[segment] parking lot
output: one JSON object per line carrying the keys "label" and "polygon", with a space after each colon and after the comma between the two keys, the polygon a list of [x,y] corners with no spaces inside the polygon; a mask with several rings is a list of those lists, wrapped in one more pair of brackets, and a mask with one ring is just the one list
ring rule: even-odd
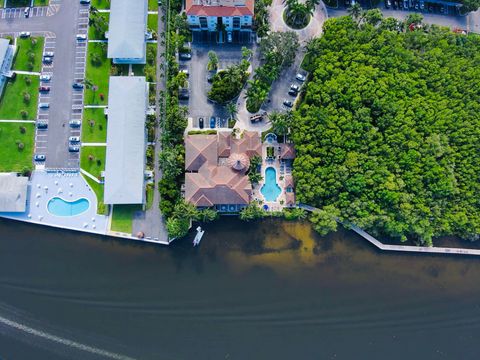
{"label": "parking lot", "polygon": [[[35,17],[50,16],[54,15],[57,11],[61,0],[50,0],[50,6],[31,7],[28,13],[28,17]],[[19,7],[15,8],[0,8],[0,19],[6,19],[25,18],[26,16],[25,11],[26,7]]]}
{"label": "parking lot", "polygon": [[[196,44],[216,44],[220,42],[226,43],[226,38],[225,33],[220,34],[219,32],[203,31],[193,31],[192,34],[193,42]],[[253,32],[243,31],[237,31],[233,30],[232,33],[232,44],[241,44],[246,45],[250,44],[255,41],[255,35]]]}
{"label": "parking lot", "polygon": [[209,73],[207,69],[208,59],[208,51],[212,50],[216,52],[219,59],[218,69],[224,69],[232,65],[238,64],[241,60],[241,45],[227,44],[204,44],[194,43],[192,47],[192,59],[184,61],[180,60],[180,69],[188,69],[189,73],[189,78],[190,96],[189,100],[180,100],[180,104],[189,107],[189,115],[193,120],[194,127],[197,127],[199,118],[203,118],[205,128],[210,128],[210,119],[212,116],[217,119],[216,126],[225,127],[229,126],[227,120],[229,116],[223,105],[216,104],[208,100],[207,96],[210,85],[207,80]]}

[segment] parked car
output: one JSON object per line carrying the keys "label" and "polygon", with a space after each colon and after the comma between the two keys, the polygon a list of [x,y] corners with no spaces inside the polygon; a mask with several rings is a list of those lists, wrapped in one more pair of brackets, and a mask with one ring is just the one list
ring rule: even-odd
{"label": "parked car", "polygon": [[80,41],[87,40],[87,35],[85,34],[77,34],[76,37],[77,40]]}
{"label": "parked car", "polygon": [[53,58],[51,57],[43,57],[43,62],[46,64],[51,64],[53,62]]}
{"label": "parked car", "polygon": [[215,128],[216,124],[216,119],[213,115],[211,118],[210,116],[210,128],[213,129]]}
{"label": "parked car", "polygon": [[72,87],[75,89],[82,89],[84,88],[84,84],[79,82],[75,82],[77,83],[73,83]]}
{"label": "parked car", "polygon": [[69,123],[70,127],[75,128],[77,128],[81,126],[81,121],[79,120],[70,120]]}
{"label": "parked car", "polygon": [[20,32],[20,37],[23,38],[27,38],[31,36],[31,33],[30,32],[22,31],[24,32]]}
{"label": "parked car", "polygon": [[306,76],[300,73],[297,73],[296,75],[296,79],[299,81],[304,82],[306,80]]}
{"label": "parked car", "polygon": [[30,14],[30,7],[26,7],[24,11],[24,14],[25,18],[28,18]]}
{"label": "parked car", "polygon": [[232,34],[231,30],[230,32],[229,30],[227,33],[227,42],[230,43],[233,41]]}
{"label": "parked car", "polygon": [[91,2],[91,0],[80,0],[80,4],[87,5],[89,5]]}
{"label": "parked car", "polygon": [[52,57],[54,56],[54,52],[49,51],[47,52],[46,52],[42,55],[45,57]]}
{"label": "parked car", "polygon": [[39,92],[48,92],[50,91],[50,87],[48,86],[40,86],[39,88]]}
{"label": "parked car", "polygon": [[34,157],[34,161],[41,162],[42,162],[46,160],[46,156],[42,154],[35,154]]}
{"label": "parked car", "polygon": [[409,2],[408,0],[404,0],[403,3],[403,7],[406,11],[409,7]]}
{"label": "parked car", "polygon": [[39,103],[39,108],[42,109],[48,109],[49,107],[49,103]]}
{"label": "parked car", "polygon": [[290,90],[295,92],[298,93],[300,89],[300,86],[296,84],[291,84],[290,89]]}
{"label": "parked car", "polygon": [[250,116],[250,119],[251,123],[261,122],[263,120],[263,116],[265,115],[262,114],[258,114]]}
{"label": "parked car", "polygon": [[71,145],[69,145],[68,150],[70,152],[79,152],[80,148],[79,146]]}
{"label": "parked car", "polygon": [[181,100],[188,100],[189,98],[189,94],[190,94],[188,89],[184,88],[183,88],[179,90],[179,93],[178,98]]}
{"label": "parked car", "polygon": [[283,105],[285,105],[285,106],[290,108],[293,107],[293,102],[290,100],[286,99],[283,101]]}
{"label": "parked car", "polygon": [[213,82],[213,78],[214,78],[216,74],[214,73],[208,73],[207,77],[207,81],[208,83],[212,83]]}
{"label": "parked car", "polygon": [[37,129],[47,129],[48,127],[48,123],[46,122],[37,122]]}
{"label": "parked car", "polygon": [[351,3],[350,4],[350,0],[345,0],[344,3],[345,7],[348,7],[346,8],[350,7]]}
{"label": "parked car", "polygon": [[420,1],[420,9],[423,10],[425,9],[425,5],[424,1]]}
{"label": "parked car", "polygon": [[191,53],[179,53],[179,58],[182,60],[190,60],[192,58]]}
{"label": "parked car", "polygon": [[51,75],[47,74],[44,74],[40,76],[40,81],[47,82],[51,80]]}
{"label": "parked car", "polygon": [[77,143],[80,142],[80,137],[78,136],[70,136],[69,138],[69,142],[73,143]]}

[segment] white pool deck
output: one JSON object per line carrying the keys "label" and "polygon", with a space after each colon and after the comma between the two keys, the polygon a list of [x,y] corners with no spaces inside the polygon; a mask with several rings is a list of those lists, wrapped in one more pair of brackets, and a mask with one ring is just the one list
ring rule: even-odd
{"label": "white pool deck", "polygon": [[[80,173],[56,172],[48,172],[44,170],[36,170],[32,173],[27,194],[27,204],[25,213],[0,213],[0,217],[67,229],[100,234],[107,234],[108,226],[108,216],[96,214],[97,206],[97,200],[94,192],[83,178]],[[69,202],[84,198],[88,200],[90,204],[89,208],[83,213],[73,216],[57,216],[50,213],[47,207],[49,200],[57,197]]]}

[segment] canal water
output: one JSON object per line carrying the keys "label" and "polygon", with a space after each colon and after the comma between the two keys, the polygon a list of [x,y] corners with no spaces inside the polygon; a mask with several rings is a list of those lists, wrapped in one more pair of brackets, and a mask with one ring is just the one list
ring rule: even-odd
{"label": "canal water", "polygon": [[271,220],[255,223],[244,223],[232,218],[224,218],[208,226],[200,247],[192,248],[190,238],[178,241],[169,247],[152,246],[0,220],[0,359],[353,359],[478,359],[480,355],[480,258],[381,253],[356,235],[343,230],[326,237],[317,236],[308,225]]}

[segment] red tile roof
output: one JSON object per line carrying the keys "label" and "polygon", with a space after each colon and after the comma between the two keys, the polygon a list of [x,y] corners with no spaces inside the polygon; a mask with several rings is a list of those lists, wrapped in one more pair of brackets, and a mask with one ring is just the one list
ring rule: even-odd
{"label": "red tile roof", "polygon": [[246,0],[245,6],[223,6],[201,5],[196,5],[193,0],[186,0],[186,15],[203,16],[214,16],[218,17],[239,16],[254,16],[254,0]]}

